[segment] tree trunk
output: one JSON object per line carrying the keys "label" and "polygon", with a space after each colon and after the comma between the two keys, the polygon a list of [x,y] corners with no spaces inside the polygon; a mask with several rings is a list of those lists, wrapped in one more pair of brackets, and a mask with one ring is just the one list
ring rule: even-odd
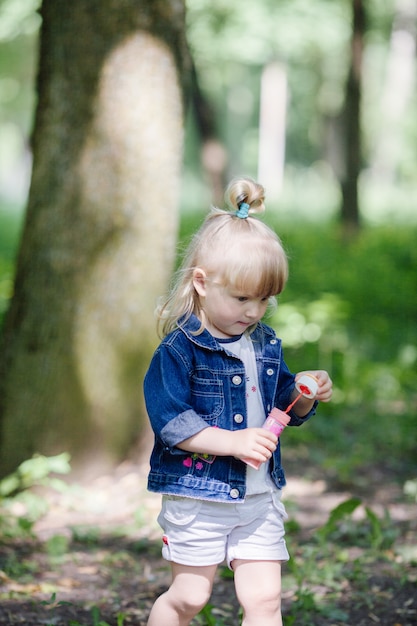
{"label": "tree trunk", "polygon": [[389,46],[386,67],[385,84],[381,96],[379,133],[372,162],[372,174],[377,185],[394,185],[402,162],[403,156],[407,151],[405,140],[407,129],[407,112],[411,108],[415,89],[417,38],[417,3],[397,0],[394,7],[395,12]]}
{"label": "tree trunk", "polygon": [[226,149],[219,137],[216,120],[216,115],[212,104],[203,92],[200,86],[197,70],[194,63],[192,63],[191,76],[191,102],[196,126],[201,144],[201,161],[206,178],[212,193],[212,201],[215,206],[222,206],[224,199],[224,190],[226,183],[225,176],[228,157]]}
{"label": "tree trunk", "polygon": [[165,290],[173,264],[178,218],[177,206],[182,158],[183,126],[183,78],[187,75],[188,61],[184,30],[184,2],[170,0],[43,0],[37,110],[33,140],[34,165],[26,221],[17,264],[14,296],[4,324],[0,362],[0,475],[6,474],[35,452],[46,454],[70,451],[74,465],[83,468],[90,464],[98,470],[121,461],[136,442],[143,428],[142,377],[156,340],[153,313],[158,295]]}
{"label": "tree trunk", "polygon": [[365,16],[363,0],[353,0],[353,24],[351,42],[351,60],[346,89],[345,105],[343,114],[344,128],[345,165],[341,183],[342,191],[342,197],[341,218],[344,229],[347,233],[358,230],[360,223],[360,217],[358,191],[358,181],[362,165],[361,142],[361,125],[360,121],[361,103],[361,83],[362,63],[365,27]]}

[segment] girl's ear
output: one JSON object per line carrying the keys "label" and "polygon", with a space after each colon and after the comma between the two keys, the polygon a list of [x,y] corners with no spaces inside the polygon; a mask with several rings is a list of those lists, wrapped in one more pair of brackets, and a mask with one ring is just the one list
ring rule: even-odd
{"label": "girl's ear", "polygon": [[193,284],[195,289],[199,296],[204,297],[206,294],[206,281],[207,277],[205,271],[200,268],[195,268],[193,272]]}

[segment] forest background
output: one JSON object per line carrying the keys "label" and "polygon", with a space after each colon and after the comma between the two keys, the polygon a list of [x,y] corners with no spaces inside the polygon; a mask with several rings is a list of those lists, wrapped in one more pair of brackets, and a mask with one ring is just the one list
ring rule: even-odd
{"label": "forest background", "polygon": [[[347,464],[370,457],[369,441],[375,442],[375,450],[391,463],[402,463],[416,452],[411,434],[415,426],[417,335],[416,259],[415,234],[417,218],[417,126],[414,115],[416,101],[415,6],[413,2],[368,2],[361,73],[361,166],[358,189],[360,212],[356,236],[349,238],[340,215],[342,201],[340,181],[343,164],[343,134],[337,132],[346,97],[352,30],[350,2],[306,2],[249,4],[241,10],[232,3],[199,1],[187,6],[187,33],[202,92],[213,119],[207,132],[219,143],[214,148],[218,170],[227,179],[240,172],[263,179],[270,197],[267,216],[282,238],[290,256],[291,278],[272,320],[285,344],[293,370],[316,364],[330,369],[335,383],[335,397],[331,407],[324,407],[315,428],[328,423],[327,413],[343,412],[326,433],[326,441],[347,428],[355,440]],[[35,86],[39,18],[36,0],[2,0],[0,57],[1,145],[0,314],[4,314],[12,292],[14,265],[30,179],[30,139],[36,95]],[[203,124],[196,120],[196,107],[188,108],[182,181],[180,244],[199,223],[212,200],[223,202],[218,189],[211,182],[219,178],[215,172],[210,179],[201,156]],[[260,107],[262,76],[270,65],[277,68],[287,107],[282,117],[286,130],[271,160],[275,159],[272,177],[260,162]],[[344,448],[347,439],[340,433],[336,437]],[[392,454],[392,442],[398,442],[398,453]],[[381,428],[381,417],[385,415],[388,423]],[[362,437],[367,449],[357,448]],[[336,454],[338,464],[345,462]]]}
{"label": "forest background", "polygon": [[[266,0],[254,3],[190,0],[187,5],[187,35],[198,80],[200,107],[196,100],[187,113],[180,202],[179,249],[202,219],[211,201],[219,202],[219,187],[233,175],[243,173],[261,179],[270,193],[266,220],[278,231],[290,256],[290,280],[270,321],[284,341],[287,362],[294,371],[316,367],[329,369],[335,386],[334,401],[322,409],[308,429],[286,435],[287,456],[305,468],[311,478],[322,477],[351,492],[362,489],[376,469],[403,489],[404,499],[417,497],[416,437],[417,409],[417,205],[416,38],[417,8],[412,0],[365,1],[366,22],[361,33],[360,100],[360,140],[357,220],[344,210],[347,167],[346,105],[352,64],[352,7],[357,4],[349,1],[301,0],[278,3]],[[37,42],[40,24],[38,0],[1,0],[0,9],[0,312],[3,317],[12,296],[15,260],[25,214],[31,167],[30,141],[36,97]],[[268,88],[268,70],[279,84],[275,110],[281,110],[274,152],[268,145],[269,123],[262,113],[262,98]],[[268,169],[268,154],[274,164],[272,176]]]}

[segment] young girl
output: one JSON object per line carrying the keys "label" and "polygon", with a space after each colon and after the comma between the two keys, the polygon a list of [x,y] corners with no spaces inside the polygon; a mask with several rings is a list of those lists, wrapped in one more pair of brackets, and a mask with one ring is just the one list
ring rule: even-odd
{"label": "young girl", "polygon": [[[246,177],[231,182],[226,194],[231,211],[213,209],[192,241],[174,287],[159,313],[164,338],[154,355],[144,381],[145,400],[155,439],[147,488],[163,495],[159,522],[163,530],[163,556],[171,563],[172,581],[170,588],[155,601],[147,626],[187,626],[209,600],[217,566],[225,559],[233,571],[237,596],[243,607],[243,626],[278,626],[282,624],[280,604],[281,563],[289,558],[284,539],[285,510],[279,498],[285,479],[280,456],[280,443],[274,434],[260,427],[273,406],[285,410],[298,395],[295,386],[296,376],[289,371],[283,359],[280,341],[271,328],[261,322],[271,299],[282,291],[287,279],[287,260],[279,239],[270,228],[252,216],[264,210],[264,188]],[[300,398],[290,412],[290,426],[300,426],[314,414],[317,400],[330,401],[332,383],[326,371],[313,370],[319,386],[315,399]],[[242,460],[260,465],[258,471]]]}

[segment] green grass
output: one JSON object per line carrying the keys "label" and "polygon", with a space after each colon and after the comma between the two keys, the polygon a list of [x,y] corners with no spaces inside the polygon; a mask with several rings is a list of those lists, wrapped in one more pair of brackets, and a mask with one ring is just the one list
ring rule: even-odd
{"label": "green grass", "polygon": [[[91,610],[91,623],[89,620],[88,626],[110,626],[108,622],[102,620],[100,615],[100,611],[98,607],[94,606]],[[57,607],[66,605],[71,606],[74,604],[70,602],[62,601],[57,600],[56,593],[53,593],[49,600],[43,601],[40,604],[49,608],[53,614],[53,609]],[[122,613],[118,613],[116,617],[117,621],[117,626],[124,626],[126,616]],[[82,623],[77,620],[70,620],[67,626],[87,626],[85,622]],[[54,626],[54,621],[50,621],[52,622],[46,626]]]}

